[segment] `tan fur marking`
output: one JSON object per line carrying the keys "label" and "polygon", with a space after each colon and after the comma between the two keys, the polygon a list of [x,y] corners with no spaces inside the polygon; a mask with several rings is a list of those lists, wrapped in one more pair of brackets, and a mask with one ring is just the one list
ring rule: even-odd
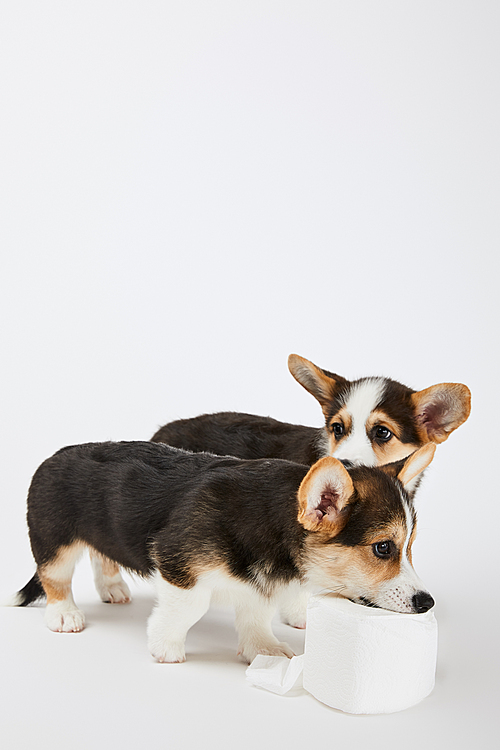
{"label": "tan fur marking", "polygon": [[229,569],[222,555],[218,555],[214,552],[206,553],[203,558],[193,561],[190,571],[191,575],[196,579],[207,574],[215,572],[224,572],[230,575]]}
{"label": "tan fur marking", "polygon": [[[333,581],[337,580],[343,584],[348,591],[351,585],[355,590],[361,586],[369,595],[374,599],[379,586],[397,576],[400,572],[400,561],[399,557],[392,560],[381,560],[375,557],[371,545],[350,547],[339,545],[325,544],[325,539],[321,540],[315,535],[311,535],[306,539],[304,561],[307,567],[318,567]],[[385,536],[378,541],[389,538]]]}
{"label": "tan fur marking", "polygon": [[109,558],[106,557],[97,551],[91,548],[89,551],[91,558],[97,559],[101,565],[102,572],[104,576],[113,577],[119,573],[120,569],[118,564]]}
{"label": "tan fur marking", "polygon": [[[171,584],[184,589],[190,589],[194,587],[200,577],[210,573],[220,571],[226,564],[222,553],[217,552],[212,549],[205,549],[201,547],[194,551],[190,558],[188,566],[184,572],[183,578],[178,577],[174,578],[169,577],[165,579]],[[165,552],[152,549],[151,554],[160,574],[162,575],[162,569],[169,567],[169,560],[168,549]]]}
{"label": "tan fur marking", "polygon": [[382,409],[373,411],[366,423],[366,431],[368,435],[375,426],[380,425],[386,427],[393,433],[393,437],[386,443],[371,442],[379,466],[387,463],[391,463],[399,460],[405,458],[418,449],[420,445],[402,443],[400,439],[400,426],[386,414]]}
{"label": "tan fur marking", "polygon": [[378,466],[382,466],[385,464],[394,462],[407,457],[419,448],[419,445],[401,443],[397,438],[393,437],[391,440],[383,444],[371,443],[376,457]]}
{"label": "tan fur marking", "polygon": [[407,535],[408,531],[402,524],[403,523],[395,520],[382,529],[376,531],[365,539],[363,543],[367,546],[370,546],[379,542],[390,540],[394,542],[398,549],[402,549]]}
{"label": "tan fur marking", "polygon": [[71,590],[71,583],[64,584],[51,582],[48,578],[39,574],[40,579],[47,598],[47,604],[66,600]]}
{"label": "tan fur marking", "polygon": [[[351,415],[345,407],[344,405],[330,420],[328,425],[329,431],[329,441],[330,453],[334,453],[348,436],[352,429],[352,419]],[[344,429],[344,435],[339,439],[337,439],[331,430],[332,425],[337,422],[343,423]]]}
{"label": "tan fur marking", "polygon": [[342,406],[340,410],[330,419],[330,428],[333,423],[337,422],[341,422],[344,426],[346,435],[349,434],[352,428],[352,419],[351,415],[345,406]]}
{"label": "tan fur marking", "polygon": [[47,603],[66,600],[71,591],[71,582],[74,570],[75,563],[85,549],[85,545],[80,542],[76,542],[75,544],[60,548],[55,558],[50,562],[38,569],[38,574],[47,597]]}
{"label": "tan fur marking", "polygon": [[407,551],[407,556],[410,563],[413,567],[412,554],[412,546],[417,534],[417,528],[416,524],[414,524],[408,544]]}
{"label": "tan fur marking", "polygon": [[366,422],[367,435],[375,425],[380,425],[388,428],[399,441],[399,436],[400,426],[394,421],[383,411],[379,409],[380,410],[375,410],[371,413]]}

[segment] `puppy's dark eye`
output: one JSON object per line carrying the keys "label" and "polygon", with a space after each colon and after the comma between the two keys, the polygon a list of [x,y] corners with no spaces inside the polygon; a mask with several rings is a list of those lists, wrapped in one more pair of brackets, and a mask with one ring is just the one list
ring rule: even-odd
{"label": "puppy's dark eye", "polygon": [[376,543],[372,546],[372,550],[376,557],[383,559],[386,559],[392,556],[394,548],[393,542],[389,541],[381,541],[383,542]]}
{"label": "puppy's dark eye", "polygon": [[344,425],[341,423],[336,422],[331,424],[331,430],[332,432],[336,438],[339,438],[344,435],[345,430],[344,429]]}
{"label": "puppy's dark eye", "polygon": [[386,427],[379,424],[375,429],[375,437],[379,440],[385,442],[389,441],[394,434]]}

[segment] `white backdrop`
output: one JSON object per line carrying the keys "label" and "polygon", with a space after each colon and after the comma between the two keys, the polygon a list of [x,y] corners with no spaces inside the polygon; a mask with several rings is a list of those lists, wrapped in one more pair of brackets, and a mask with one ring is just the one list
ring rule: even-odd
{"label": "white backdrop", "polygon": [[[211,715],[223,747],[285,740],[289,747],[302,747],[314,726],[313,740],[339,737],[357,747],[376,736],[402,735],[408,748],[421,747],[420,734],[492,748],[499,611],[496,577],[499,513],[495,486],[497,414],[499,127],[499,7],[493,2],[381,0],[377,2],[173,0],[139,2],[11,3],[1,11],[1,194],[2,430],[0,589],[4,597],[25,583],[33,569],[25,524],[25,496],[37,464],[64,444],[94,440],[149,439],[159,425],[176,418],[227,409],[266,414],[288,421],[321,425],[320,407],[287,373],[286,358],[293,351],[349,378],[382,373],[418,389],[443,381],[465,382],[474,393],[471,419],[440,448],[419,494],[420,533],[415,548],[416,568],[436,598],[441,634],[439,679],[433,696],[414,710],[392,717],[354,721],[306,698],[282,700],[249,688],[231,649],[217,662],[217,634],[226,613],[210,614],[198,627],[200,648],[216,654],[169,671],[151,664],[145,648],[145,621],[152,594],[138,586],[138,601],[127,610],[98,607],[88,579],[82,577],[80,602],[98,623],[80,636],[58,638],[43,629],[40,610],[0,610],[11,692],[1,706],[10,747],[51,746],[78,728],[72,747],[105,747],[112,736],[121,748],[152,740],[160,730],[171,748],[193,742]],[[90,685],[108,659],[107,700],[129,712],[126,723],[110,717]],[[56,699],[61,720],[45,731],[23,722],[27,702],[40,723]],[[99,618],[114,618],[106,648],[100,640]],[[72,668],[80,657],[77,699],[72,699]],[[131,650],[112,651],[130,633]],[[196,705],[199,722],[180,721]],[[170,685],[169,704],[157,703]]]}

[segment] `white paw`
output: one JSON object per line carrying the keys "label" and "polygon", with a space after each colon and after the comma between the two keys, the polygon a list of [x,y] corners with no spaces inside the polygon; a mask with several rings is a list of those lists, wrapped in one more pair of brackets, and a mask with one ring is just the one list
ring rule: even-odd
{"label": "white paw", "polygon": [[291,659],[295,654],[291,649],[287,643],[281,642],[277,642],[274,644],[246,644],[240,648],[238,655],[242,657],[243,660],[250,664],[257,655],[259,654],[271,656],[284,656]]}
{"label": "white paw", "polygon": [[149,618],[147,631],[148,639],[148,648],[153,657],[160,663],[181,663],[186,660],[185,651],[185,637],[180,639],[178,634],[172,631],[168,632],[168,626],[165,622],[160,610],[156,608]]}
{"label": "white paw", "polygon": [[166,643],[153,643],[149,642],[149,649],[153,657],[160,663],[182,663],[186,661],[184,646],[184,644]]}
{"label": "white paw", "polygon": [[99,593],[103,602],[110,603],[129,603],[132,598],[128,585],[121,579],[118,583],[111,583],[108,585],[102,584],[99,588]]}
{"label": "white paw", "polygon": [[49,629],[55,632],[79,632],[83,630],[85,626],[85,618],[83,612],[75,608],[64,611],[56,605],[50,605],[46,607],[45,622]]}
{"label": "white paw", "polygon": [[306,629],[306,622],[305,617],[299,617],[295,618],[283,616],[282,621],[286,624],[294,628],[299,629]]}

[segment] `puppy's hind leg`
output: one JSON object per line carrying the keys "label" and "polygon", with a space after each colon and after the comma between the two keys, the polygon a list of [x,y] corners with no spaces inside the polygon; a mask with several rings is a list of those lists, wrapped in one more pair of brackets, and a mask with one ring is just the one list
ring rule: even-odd
{"label": "puppy's hind leg", "polygon": [[209,607],[211,595],[211,589],[199,583],[188,589],[181,588],[167,582],[157,570],[155,578],[157,597],[157,603],[148,621],[148,643],[149,649],[154,658],[159,662],[176,663],[185,662],[185,641],[188,630],[205,614]]}
{"label": "puppy's hind leg", "polygon": [[71,583],[75,565],[84,548],[81,544],[76,543],[59,549],[55,557],[49,562],[38,567],[38,575],[47,597],[47,604],[44,619],[50,630],[57,632],[78,632],[84,629],[85,623],[84,614],[77,608],[72,595]]}
{"label": "puppy's hind leg", "polygon": [[113,561],[97,552],[96,550],[90,549],[90,556],[94,577],[94,582],[98,593],[102,601],[108,603],[127,603],[131,601],[131,594],[128,586],[121,576],[119,566]]}

